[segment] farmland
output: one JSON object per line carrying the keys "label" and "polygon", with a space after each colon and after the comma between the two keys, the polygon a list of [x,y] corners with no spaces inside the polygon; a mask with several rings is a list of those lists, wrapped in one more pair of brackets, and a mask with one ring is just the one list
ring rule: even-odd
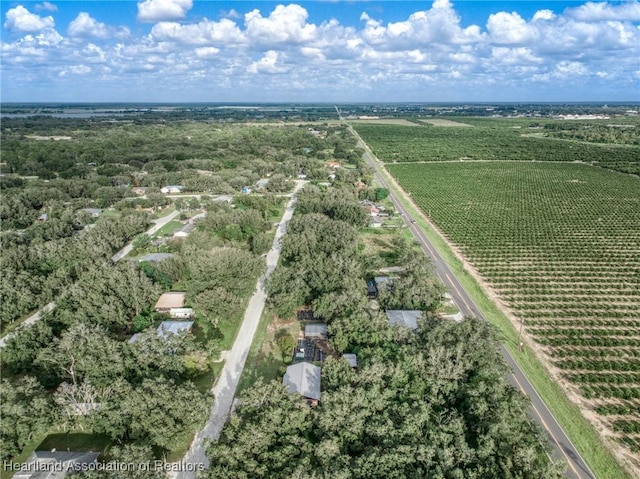
{"label": "farmland", "polygon": [[459,120],[475,128],[453,127],[445,128],[426,124],[419,128],[394,125],[357,124],[357,131],[381,160],[388,163],[432,161],[493,161],[497,160],[575,162],[598,166],[626,173],[640,174],[640,123],[639,119],[627,118],[581,122],[552,120],[472,118]]}
{"label": "farmland", "polygon": [[640,186],[638,178],[580,164],[503,162],[433,163],[387,165],[389,170],[423,210],[480,273],[516,316],[524,321],[525,329],[538,344],[571,390],[580,394],[589,408],[595,411],[617,439],[637,455],[639,446],[640,402]]}

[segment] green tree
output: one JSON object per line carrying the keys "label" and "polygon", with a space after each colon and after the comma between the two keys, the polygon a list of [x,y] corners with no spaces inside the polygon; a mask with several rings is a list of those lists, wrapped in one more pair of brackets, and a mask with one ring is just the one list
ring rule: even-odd
{"label": "green tree", "polygon": [[0,432],[0,448],[4,459],[9,459],[20,453],[30,440],[47,431],[56,417],[56,409],[50,397],[34,377],[24,376],[14,382],[4,379],[0,383],[0,421],[2,425]]}

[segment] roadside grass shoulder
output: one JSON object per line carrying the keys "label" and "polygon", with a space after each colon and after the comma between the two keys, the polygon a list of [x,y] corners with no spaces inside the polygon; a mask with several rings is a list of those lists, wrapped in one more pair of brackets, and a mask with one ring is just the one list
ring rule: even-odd
{"label": "roadside grass shoulder", "polygon": [[267,352],[264,347],[267,340],[268,329],[275,317],[275,314],[267,305],[263,312],[249,352],[243,373],[239,382],[236,395],[239,396],[246,389],[255,383],[260,377],[267,381],[275,379],[279,376],[280,369],[285,365],[280,354],[275,355],[273,351]]}
{"label": "roadside grass shoulder", "polygon": [[152,236],[155,238],[159,238],[173,234],[177,230],[184,225],[178,220],[174,219],[169,222],[165,225]]}

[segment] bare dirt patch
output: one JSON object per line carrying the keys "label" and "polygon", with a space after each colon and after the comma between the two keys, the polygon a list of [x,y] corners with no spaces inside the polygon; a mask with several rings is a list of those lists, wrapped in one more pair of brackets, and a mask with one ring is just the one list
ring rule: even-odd
{"label": "bare dirt patch", "polygon": [[454,121],[445,119],[421,119],[420,121],[434,126],[445,127],[473,127],[473,125],[468,124]]}
{"label": "bare dirt patch", "polygon": [[72,137],[68,136],[47,136],[31,135],[27,135],[24,137],[38,141],[52,140],[56,141],[67,140],[65,141],[72,140]]}
{"label": "bare dirt patch", "polygon": [[349,120],[353,123],[374,124],[396,125],[401,126],[410,126],[417,127],[422,126],[417,123],[412,122],[404,119],[391,118],[387,119],[382,118],[370,119],[365,119],[361,118],[356,120]]}

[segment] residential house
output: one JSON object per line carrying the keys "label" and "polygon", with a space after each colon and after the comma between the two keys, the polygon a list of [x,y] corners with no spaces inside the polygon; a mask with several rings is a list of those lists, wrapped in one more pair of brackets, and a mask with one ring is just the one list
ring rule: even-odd
{"label": "residential house", "polygon": [[47,213],[43,213],[38,216],[38,221],[42,222],[46,222],[48,219],[49,218]]}
{"label": "residential house", "polygon": [[259,189],[263,189],[267,187],[269,180],[268,178],[264,178],[266,179],[261,179],[256,182],[256,188]]}
{"label": "residential house", "polygon": [[406,327],[415,330],[419,327],[417,321],[423,316],[423,311],[413,310],[387,310],[386,314],[389,321],[392,326],[397,326],[395,325]]}
{"label": "residential house", "polygon": [[182,308],[184,305],[186,297],[186,292],[166,292],[161,295],[157,302],[155,306],[155,311],[162,313],[170,313],[172,308]]}
{"label": "residential house", "polygon": [[341,166],[340,162],[332,161],[329,161],[325,162],[325,165],[330,168],[338,168]]}
{"label": "residential house", "polygon": [[223,203],[221,202],[231,203],[233,199],[233,197],[229,195],[220,195],[212,199],[214,202],[218,202]]}
{"label": "residential house", "polygon": [[13,479],[62,479],[78,470],[89,469],[93,463],[96,465],[100,452],[93,452],[57,451],[54,450],[50,451],[34,451],[21,466],[20,470],[13,473]]}
{"label": "residential house", "polygon": [[146,188],[142,187],[135,187],[131,189],[133,193],[139,196],[142,196],[146,194]]}
{"label": "residential house", "polygon": [[186,331],[191,331],[193,325],[193,321],[164,321],[158,326],[157,331],[158,335],[165,339],[170,335],[168,334],[177,335]]}
{"label": "residential house", "polygon": [[173,254],[169,253],[150,253],[138,258],[138,262],[159,262],[173,257]]}
{"label": "residential house", "polygon": [[161,192],[164,194],[178,194],[183,192],[184,188],[184,186],[178,185],[169,185],[161,188]]}
{"label": "residential house", "polygon": [[186,237],[195,229],[196,225],[193,223],[187,223],[186,225],[174,232],[174,236],[177,237]]}
{"label": "residential house", "polygon": [[301,362],[287,367],[286,372],[283,378],[283,383],[288,389],[289,393],[295,393],[299,394],[308,400],[313,404],[317,404],[321,397],[321,368],[310,363],[306,362]]}
{"label": "residential house", "polygon": [[171,308],[169,313],[172,318],[179,319],[189,319],[193,317],[194,313],[194,312],[192,308]]}

